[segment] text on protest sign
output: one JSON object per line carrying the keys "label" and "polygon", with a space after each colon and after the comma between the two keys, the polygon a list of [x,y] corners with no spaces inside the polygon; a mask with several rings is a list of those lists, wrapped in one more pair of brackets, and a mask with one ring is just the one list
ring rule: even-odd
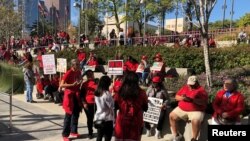
{"label": "text on protest sign", "polygon": [[163,103],[163,100],[158,98],[150,97],[148,97],[149,102],[148,104],[148,108],[147,112],[144,112],[143,116],[143,120],[150,123],[157,124],[158,124],[159,119],[161,110],[161,107]]}
{"label": "text on protest sign", "polygon": [[55,59],[54,54],[50,54],[48,55],[42,55],[42,59],[43,65],[44,74],[56,74],[56,72]]}
{"label": "text on protest sign", "polygon": [[66,73],[67,69],[67,60],[64,58],[57,58],[57,71],[59,72]]}
{"label": "text on protest sign", "polygon": [[138,65],[136,72],[139,73],[143,73],[145,68],[144,65],[140,64],[141,65]]}
{"label": "text on protest sign", "polygon": [[151,68],[152,71],[161,71],[161,70],[163,66],[163,62],[154,62],[152,67]]}
{"label": "text on protest sign", "polygon": [[111,75],[123,75],[123,60],[109,60],[108,65],[108,74]]}

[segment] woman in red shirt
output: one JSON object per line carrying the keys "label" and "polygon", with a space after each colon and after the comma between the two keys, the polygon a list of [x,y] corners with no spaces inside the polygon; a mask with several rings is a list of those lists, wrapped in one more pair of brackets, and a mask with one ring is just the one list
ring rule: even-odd
{"label": "woman in red shirt", "polygon": [[87,76],[87,81],[83,83],[80,89],[83,96],[83,104],[85,113],[87,117],[87,121],[88,131],[88,133],[89,131],[88,136],[90,140],[93,136],[93,124],[95,109],[94,111],[95,101],[95,97],[94,93],[97,87],[97,85],[94,80],[94,72],[92,70],[88,70],[85,72],[86,78]]}
{"label": "woman in red shirt", "polygon": [[116,107],[114,108],[119,110],[116,120],[115,129],[115,139],[118,141],[118,140],[127,141],[125,140],[134,141],[140,141],[143,127],[143,111],[147,111],[148,105],[148,100],[145,91],[140,88],[139,85],[139,79],[136,73],[134,72],[128,72],[125,76],[121,87],[118,93],[119,94],[114,95],[115,106]]}

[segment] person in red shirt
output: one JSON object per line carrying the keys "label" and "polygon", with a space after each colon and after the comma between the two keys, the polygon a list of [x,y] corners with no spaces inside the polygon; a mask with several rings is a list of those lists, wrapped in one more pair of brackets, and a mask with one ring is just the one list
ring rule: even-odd
{"label": "person in red shirt", "polygon": [[215,40],[212,38],[214,37],[210,37],[208,42],[210,42],[208,44],[210,48],[215,48],[216,46]]}
{"label": "person in red shirt", "polygon": [[206,106],[207,104],[208,96],[205,90],[201,85],[200,87],[198,80],[196,76],[190,76],[187,81],[187,85],[183,86],[177,93],[175,97],[175,99],[179,102],[177,107],[169,114],[170,125],[172,130],[172,133],[174,137],[174,141],[181,141],[179,140],[183,137],[179,133],[177,127],[177,121],[181,119],[185,120],[189,122],[190,121],[192,125],[192,137],[191,141],[197,141],[197,139],[200,129],[201,121],[202,123],[205,113]]}
{"label": "person in red shirt", "polygon": [[49,84],[45,85],[44,89],[45,91],[46,96],[49,100],[49,101],[53,102],[54,100],[54,98],[53,93],[57,91],[59,87],[59,77],[56,73],[54,76],[53,74],[53,77]]}
{"label": "person in red shirt", "polygon": [[136,72],[137,69],[139,65],[140,64],[136,61],[138,60],[135,60],[132,56],[128,56],[127,60],[124,65],[124,72],[133,71],[131,72]]}
{"label": "person in red shirt", "polygon": [[39,48],[38,52],[36,61],[37,60],[39,63],[39,67],[40,71],[43,71],[43,67],[42,56],[43,55],[41,50]]}
{"label": "person in red shirt", "polygon": [[119,140],[123,141],[127,140],[132,141],[140,141],[141,139],[141,135],[143,127],[143,112],[148,110],[148,99],[145,91],[140,88],[139,85],[139,79],[136,73],[134,72],[127,72],[127,73],[124,77],[122,85],[118,93],[119,94],[114,95],[115,107],[115,109],[119,111],[117,115],[115,126],[115,140]]}
{"label": "person in red shirt", "polygon": [[162,56],[160,53],[157,53],[154,58],[154,63],[152,64],[159,62],[159,63],[163,63],[163,64],[160,71],[153,70],[150,72],[150,76],[151,80],[154,76],[160,76],[162,78],[161,81],[165,81],[164,80],[166,74],[166,70],[164,69],[166,69],[166,65],[163,61]]}
{"label": "person in red shirt", "polygon": [[98,64],[98,62],[95,56],[91,56],[87,63],[88,66],[97,66]]}
{"label": "person in red shirt", "polygon": [[82,70],[86,62],[86,52],[84,50],[82,45],[80,45],[80,48],[76,50],[78,60],[80,63],[80,69]]}
{"label": "person in red shirt", "polygon": [[63,130],[62,134],[63,138],[64,141],[69,141],[68,135],[69,137],[69,135],[73,137],[79,137],[78,130],[77,132],[78,124],[79,114],[81,110],[82,106],[82,104],[79,91],[79,86],[81,82],[81,73],[79,69],[79,65],[80,65],[77,59],[72,59],[71,62],[71,67],[64,75],[61,81],[60,85],[59,90],[61,90],[61,88],[65,88],[63,102],[63,108],[65,112],[65,114]]}
{"label": "person in red shirt", "polygon": [[212,124],[214,125],[218,125],[237,124],[241,124],[240,119],[240,115],[244,109],[244,96],[238,91],[237,90],[237,83],[235,79],[229,78],[225,80],[224,83],[223,89],[218,91],[214,100],[212,104],[213,105],[214,113],[212,119]]}
{"label": "person in red shirt", "polygon": [[89,131],[88,136],[90,140],[93,136],[93,124],[95,109],[94,111],[95,101],[95,97],[94,93],[97,87],[97,85],[94,80],[94,72],[91,70],[87,70],[84,75],[86,75],[87,79],[87,81],[83,83],[80,89],[83,96],[83,105],[85,113],[87,117],[87,121],[88,131],[88,133]]}

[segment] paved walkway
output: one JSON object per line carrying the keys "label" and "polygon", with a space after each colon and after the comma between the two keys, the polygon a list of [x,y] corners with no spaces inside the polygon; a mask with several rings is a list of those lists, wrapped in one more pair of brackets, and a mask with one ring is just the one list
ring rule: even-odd
{"label": "paved walkway", "polygon": [[[62,107],[56,104],[42,100],[34,99],[39,103],[29,103],[25,102],[25,97],[23,94],[15,95],[13,97],[13,117],[12,128],[9,128],[9,96],[1,94],[0,95],[0,137],[0,141],[16,141],[35,140],[54,141],[58,141],[62,140],[61,135],[63,123],[64,113]],[[79,132],[82,136],[78,139],[73,140],[84,140],[88,141],[87,135],[88,133],[86,125],[86,117],[84,112],[80,115],[79,122]],[[164,140],[168,140],[170,134],[165,134],[164,138],[159,140],[154,137],[146,137],[144,132],[142,137],[142,141],[149,141],[156,140],[160,141]],[[91,141],[97,140],[94,137]],[[96,133],[96,130],[93,131]],[[96,136],[96,134],[93,135]]]}

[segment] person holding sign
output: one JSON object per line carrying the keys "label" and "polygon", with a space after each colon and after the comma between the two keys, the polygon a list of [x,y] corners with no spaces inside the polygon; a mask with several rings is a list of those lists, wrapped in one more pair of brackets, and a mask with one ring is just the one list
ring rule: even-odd
{"label": "person holding sign", "polygon": [[207,93],[203,87],[199,85],[198,79],[197,76],[190,76],[187,81],[187,85],[183,86],[177,93],[175,97],[175,98],[178,102],[178,106],[170,113],[169,117],[172,133],[174,137],[173,141],[180,141],[182,137],[182,136],[178,131],[177,121],[181,119],[182,119],[188,122],[191,121],[192,127],[192,136],[193,136],[191,141],[198,141],[197,138],[199,134],[201,125],[201,123],[203,120],[207,103],[208,97]]}
{"label": "person holding sign", "polygon": [[218,91],[216,96],[213,102],[214,113],[212,119],[212,124],[215,125],[237,125],[241,124],[240,119],[240,115],[241,113],[244,109],[244,96],[238,91],[237,90],[237,83],[235,79],[229,78],[224,81],[224,85],[222,90]]}
{"label": "person holding sign", "polygon": [[[167,106],[169,99],[167,92],[162,82],[160,77],[158,76],[154,76],[152,80],[152,84],[148,89],[146,93],[148,97],[152,97],[164,100],[162,106],[160,106],[161,110],[158,122],[157,126],[156,124],[155,137],[158,139],[162,138],[161,133],[163,124],[166,111]],[[145,122],[145,126],[147,130],[146,134],[148,137],[151,136],[152,132],[151,131],[151,127],[149,122]]]}
{"label": "person holding sign", "polygon": [[62,134],[63,138],[64,141],[69,141],[68,135],[69,136],[70,135],[72,137],[79,137],[78,130],[77,132],[78,124],[79,114],[82,108],[82,104],[79,91],[79,86],[81,82],[81,79],[80,64],[78,60],[74,59],[72,59],[71,62],[71,67],[64,75],[62,79],[60,84],[59,91],[61,91],[61,88],[65,88],[63,102],[63,109],[65,110],[65,114],[63,130]]}
{"label": "person holding sign", "polygon": [[141,61],[138,67],[137,68],[136,72],[138,75],[140,80],[139,82],[144,85],[146,86],[146,80],[149,74],[150,70],[150,65],[147,59],[149,58],[145,55],[143,55],[141,59]]}
{"label": "person holding sign", "polygon": [[150,77],[152,78],[157,75],[160,76],[162,81],[164,80],[166,73],[165,67],[166,67],[165,63],[163,61],[162,57],[160,53],[157,53],[154,58],[154,62],[152,67]]}

